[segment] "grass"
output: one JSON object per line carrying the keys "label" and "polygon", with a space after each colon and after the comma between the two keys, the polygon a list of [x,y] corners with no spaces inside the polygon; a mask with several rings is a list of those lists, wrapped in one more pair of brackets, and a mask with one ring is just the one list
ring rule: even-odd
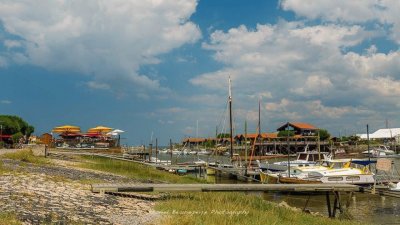
{"label": "grass", "polygon": [[22,224],[21,221],[18,220],[16,214],[8,212],[0,212],[0,225],[18,225]]}
{"label": "grass", "polygon": [[178,198],[171,198],[165,201],[158,202],[156,205],[156,210],[160,211],[164,216],[159,224],[172,225],[181,225],[224,224],[239,224],[243,225],[264,224],[268,224],[291,225],[295,224],[336,225],[347,225],[360,224],[353,221],[332,219],[325,217],[312,215],[277,206],[275,203],[268,202],[257,196],[250,195],[246,195],[242,193],[228,193],[222,192],[218,193],[214,192],[212,193],[206,193],[184,194],[177,195]]}
{"label": "grass", "polygon": [[102,171],[124,176],[144,181],[146,182],[153,181],[173,183],[206,183],[206,181],[198,179],[194,177],[188,176],[181,176],[169,173],[165,171],[161,171],[149,166],[137,163],[111,159],[102,157],[93,156],[81,156],[85,161],[81,163],[81,167],[96,170]]}
{"label": "grass", "polygon": [[3,174],[3,173],[8,171],[8,170],[4,168],[3,163],[0,159],[0,175]]}
{"label": "grass", "polygon": [[1,155],[1,158],[4,158],[16,160],[23,162],[41,165],[48,164],[50,164],[50,161],[43,157],[37,156],[34,155],[32,150],[30,149],[24,149],[26,150],[22,150],[11,153],[8,153]]}

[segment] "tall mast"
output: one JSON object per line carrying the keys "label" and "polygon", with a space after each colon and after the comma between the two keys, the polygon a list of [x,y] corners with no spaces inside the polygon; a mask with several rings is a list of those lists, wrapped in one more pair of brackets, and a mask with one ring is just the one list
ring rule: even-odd
{"label": "tall mast", "polygon": [[232,120],[233,122],[232,117],[232,99],[231,84],[231,80],[229,76],[229,111],[230,127],[230,156],[232,159],[233,155],[233,131]]}
{"label": "tall mast", "polygon": [[258,104],[258,129],[259,127],[258,131],[258,135],[261,135],[261,108],[260,110],[261,106],[261,99],[259,99]]}

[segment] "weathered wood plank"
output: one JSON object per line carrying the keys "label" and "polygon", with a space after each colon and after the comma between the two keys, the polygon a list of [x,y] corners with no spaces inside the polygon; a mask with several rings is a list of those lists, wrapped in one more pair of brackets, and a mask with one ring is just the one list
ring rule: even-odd
{"label": "weathered wood plank", "polygon": [[359,191],[359,187],[354,185],[342,184],[268,184],[92,184],[92,192],[140,192],[191,192],[232,191],[277,191],[300,192],[315,192],[338,191]]}

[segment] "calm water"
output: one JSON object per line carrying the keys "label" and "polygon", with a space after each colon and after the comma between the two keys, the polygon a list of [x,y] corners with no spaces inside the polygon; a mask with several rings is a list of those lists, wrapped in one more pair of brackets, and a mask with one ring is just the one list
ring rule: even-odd
{"label": "calm water", "polygon": [[[360,222],[366,222],[374,224],[400,224],[400,198],[388,197],[380,197],[380,196],[363,193],[356,193],[352,199],[349,209],[349,212],[353,219]],[[309,195],[274,193],[253,193],[261,196],[266,200],[278,203],[284,201],[291,206],[299,208],[304,208]],[[316,212],[328,216],[325,195],[311,195],[308,204],[306,208],[312,212]],[[173,155],[173,162],[185,162],[200,159],[211,162],[215,161],[212,157],[204,156],[177,156]],[[210,182],[221,183],[243,183],[243,182],[222,177],[207,176],[207,178]],[[394,159],[394,167],[398,170],[400,170],[400,159]],[[229,158],[220,156],[216,159],[223,162],[228,162]],[[160,154],[160,159],[170,159],[170,155]],[[345,204],[345,200],[349,196],[343,193],[342,198],[342,204]],[[331,201],[333,205],[333,196],[331,196]]]}

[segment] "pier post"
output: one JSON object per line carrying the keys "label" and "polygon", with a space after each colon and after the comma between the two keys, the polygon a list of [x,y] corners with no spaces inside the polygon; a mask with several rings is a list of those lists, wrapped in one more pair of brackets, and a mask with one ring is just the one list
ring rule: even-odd
{"label": "pier post", "polygon": [[172,152],[173,150],[172,139],[170,139],[170,165],[172,165],[172,159],[173,161],[172,156],[173,155]]}
{"label": "pier post", "polygon": [[150,143],[149,146],[149,162],[151,162],[152,152],[152,143]]}
{"label": "pier post", "polygon": [[336,215],[336,211],[339,207],[340,209],[340,199],[339,199],[340,197],[338,192],[334,192],[334,198],[335,196],[333,210],[332,215],[333,219]]}
{"label": "pier post", "polygon": [[331,206],[329,193],[327,190],[326,195],[326,200],[328,212],[329,219],[330,218],[332,217],[331,209]]}
{"label": "pier post", "polygon": [[156,166],[158,163],[158,140],[156,137]]}

